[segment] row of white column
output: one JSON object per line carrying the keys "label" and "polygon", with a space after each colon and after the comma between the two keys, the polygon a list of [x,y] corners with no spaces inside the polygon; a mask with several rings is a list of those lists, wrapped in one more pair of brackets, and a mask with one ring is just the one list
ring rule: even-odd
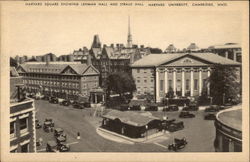
{"label": "row of white column", "polygon": [[[160,99],[159,75],[160,70],[157,67],[156,72],[156,98],[158,102]],[[191,68],[190,87],[190,96],[193,96],[194,88],[194,73],[192,69]],[[182,84],[182,96],[185,96],[185,69],[182,69],[182,80],[181,78]],[[164,71],[165,89],[165,93],[169,92],[168,91],[168,71],[166,68]],[[199,95],[201,95],[202,91],[202,69],[199,69]],[[174,69],[173,72],[173,79],[172,77],[173,83],[173,87],[174,95],[176,95],[176,69]],[[210,95],[210,86],[208,82],[207,91],[208,95]],[[208,76],[209,78],[210,74],[210,69],[208,69],[207,77]]]}

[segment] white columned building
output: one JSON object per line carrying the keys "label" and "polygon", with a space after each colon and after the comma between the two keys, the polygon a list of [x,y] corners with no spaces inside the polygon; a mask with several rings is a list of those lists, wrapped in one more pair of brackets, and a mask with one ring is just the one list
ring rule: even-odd
{"label": "white columned building", "polygon": [[191,81],[190,92],[190,96],[193,96],[194,84],[194,79],[193,74],[194,76],[193,71],[193,69],[191,69],[191,76],[190,83]]}
{"label": "white columned building", "polygon": [[185,96],[185,68],[182,68],[182,96]]}
{"label": "white columned building", "polygon": [[164,77],[165,83],[165,94],[168,93],[168,71],[166,67],[165,69],[165,79]]}
{"label": "white columned building", "polygon": [[160,69],[156,68],[156,102],[159,102],[160,101],[159,90],[159,70]]}
{"label": "white columned building", "polygon": [[202,85],[203,87],[202,82],[202,69],[200,67],[199,72],[199,96],[201,96],[202,92]]}
{"label": "white columned building", "polygon": [[176,69],[174,67],[173,72],[173,87],[174,95],[176,95]]}

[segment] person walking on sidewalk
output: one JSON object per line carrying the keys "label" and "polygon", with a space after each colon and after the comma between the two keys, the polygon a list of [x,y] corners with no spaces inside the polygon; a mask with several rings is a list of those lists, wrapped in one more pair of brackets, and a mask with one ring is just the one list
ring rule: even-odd
{"label": "person walking on sidewalk", "polygon": [[80,137],[80,132],[77,132],[77,138],[79,141]]}

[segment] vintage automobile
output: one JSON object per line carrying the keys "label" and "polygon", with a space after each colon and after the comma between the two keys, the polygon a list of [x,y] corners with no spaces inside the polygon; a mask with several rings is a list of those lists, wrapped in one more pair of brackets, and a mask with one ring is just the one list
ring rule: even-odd
{"label": "vintage automobile", "polygon": [[51,97],[49,101],[50,103],[57,104],[59,103],[58,98],[54,97]]}
{"label": "vintage automobile", "polygon": [[145,109],[145,111],[158,111],[158,107],[157,104],[152,104],[148,105]]}
{"label": "vintage automobile", "polygon": [[129,109],[129,105],[127,104],[124,104],[120,105],[121,106],[117,108],[121,111],[128,111]]}
{"label": "vintage automobile", "polygon": [[205,112],[218,112],[220,110],[220,106],[216,105],[212,105],[208,107],[205,109]]}
{"label": "vintage automobile", "polygon": [[42,126],[38,119],[36,119],[35,122],[35,128],[38,129],[42,128]]}
{"label": "vintage automobile", "polygon": [[61,152],[68,152],[70,150],[70,146],[69,145],[64,143],[65,142],[62,142],[58,143],[58,150]]}
{"label": "vintage automobile", "polygon": [[141,109],[140,105],[134,105],[130,107],[130,110],[138,111],[142,110]]}
{"label": "vintage automobile", "polygon": [[208,113],[204,115],[204,119],[207,120],[215,120],[216,116],[215,114],[217,113]]}
{"label": "vintage automobile", "polygon": [[173,104],[171,105],[167,106],[169,107],[163,108],[163,111],[178,111],[179,109],[177,105]]}
{"label": "vintage automobile", "polygon": [[188,111],[181,111],[179,115],[180,118],[193,118],[196,116]]}
{"label": "vintage automobile", "polygon": [[83,104],[85,108],[91,108],[91,104],[88,102],[84,102],[84,104]]}
{"label": "vintage automobile", "polygon": [[80,109],[84,109],[84,103],[82,102],[75,102],[71,105],[73,105],[73,108]]}
{"label": "vintage automobile", "polygon": [[66,136],[65,136],[62,134],[57,137],[56,138],[57,143],[66,142]]}
{"label": "vintage automobile", "polygon": [[180,139],[174,138],[174,141],[172,145],[171,143],[168,147],[168,150],[178,151],[180,149],[184,148],[186,146],[187,142],[185,138]]}
{"label": "vintage automobile", "polygon": [[166,130],[168,130],[170,132],[174,132],[180,130],[182,130],[184,128],[184,124],[183,121],[175,121],[177,120],[174,121],[170,123],[166,126]]}
{"label": "vintage automobile", "polygon": [[64,106],[69,106],[70,104],[71,103],[67,100],[63,100],[61,104]]}
{"label": "vintage automobile", "polygon": [[49,122],[52,128],[53,126],[54,128],[54,123],[52,119],[53,118],[47,118],[46,117],[45,122]]}
{"label": "vintage automobile", "polygon": [[45,122],[44,121],[43,130],[48,133],[53,131],[53,127],[51,126],[51,122],[47,122],[49,121]]}
{"label": "vintage automobile", "polygon": [[46,148],[46,152],[58,152],[59,150],[58,151],[58,146],[56,142],[54,141],[48,141],[47,144]]}
{"label": "vintage automobile", "polygon": [[184,111],[198,111],[199,108],[197,104],[194,104],[192,103],[182,109]]}
{"label": "vintage automobile", "polygon": [[63,129],[61,128],[55,128],[54,131],[54,136],[57,137],[61,136],[65,138],[66,138],[66,134],[65,134]]}

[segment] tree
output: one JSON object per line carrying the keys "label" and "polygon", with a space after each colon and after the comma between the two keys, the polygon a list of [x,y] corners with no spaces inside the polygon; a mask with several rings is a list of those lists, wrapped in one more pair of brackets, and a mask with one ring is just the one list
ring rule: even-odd
{"label": "tree", "polygon": [[136,89],[135,81],[134,80],[131,75],[130,75],[127,73],[112,73],[114,74],[110,74],[107,79],[105,85],[105,87],[107,91],[108,97],[111,91],[112,91],[120,95],[121,97],[124,96],[124,93],[129,92],[131,93],[135,91]]}
{"label": "tree", "polygon": [[213,103],[216,104],[220,105],[223,104],[224,100],[229,97],[234,98],[232,99],[237,99],[239,94],[241,93],[241,86],[240,82],[238,78],[238,69],[234,67],[232,67],[224,66],[220,64],[216,64],[208,80],[210,84],[210,93],[213,98]]}
{"label": "tree", "polygon": [[162,50],[158,48],[150,48],[150,52],[153,54],[161,54],[162,52]]}

